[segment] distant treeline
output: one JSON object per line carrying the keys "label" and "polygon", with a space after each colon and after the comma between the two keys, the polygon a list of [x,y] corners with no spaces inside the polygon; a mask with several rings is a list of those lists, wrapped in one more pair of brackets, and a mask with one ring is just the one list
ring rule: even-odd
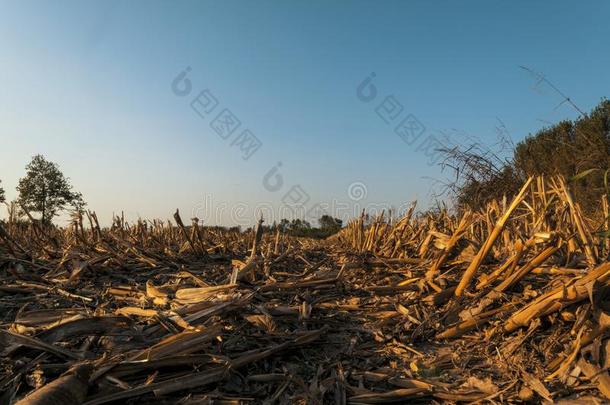
{"label": "distant treeline", "polygon": [[282,219],[279,223],[275,222],[271,225],[263,225],[263,230],[270,232],[274,232],[278,230],[283,233],[293,236],[300,237],[318,238],[319,239],[326,238],[336,233],[342,229],[342,220],[328,215],[323,215],[318,220],[318,227],[312,226],[310,222],[302,219],[296,219],[290,220],[286,219]]}
{"label": "distant treeline", "polygon": [[[41,155],[36,155],[26,167],[26,175],[20,179],[16,190],[18,194],[16,199],[7,204],[9,211],[9,222],[14,223],[25,223],[33,220],[51,226],[53,218],[66,209],[71,208],[74,212],[83,214],[86,204],[80,192],[73,191],[69,178],[65,177],[57,164],[47,160]],[[317,238],[325,238],[338,232],[342,227],[342,220],[324,215],[318,219],[319,227],[314,227],[308,221],[300,219],[282,219],[279,223],[275,222],[271,225],[263,225],[264,230],[271,231],[279,231],[293,236]],[[124,220],[122,216],[114,218],[112,227],[124,227]],[[207,227],[213,229],[241,232],[241,227]],[[0,203],[6,203],[5,192],[0,178]],[[141,224],[146,227],[146,221]]]}
{"label": "distant treeline", "polygon": [[[317,220],[318,227],[312,226],[310,222],[302,219],[282,219],[279,223],[275,221],[269,225],[262,223],[260,226],[264,232],[273,234],[278,231],[285,234],[298,237],[305,237],[321,239],[326,238],[333,235],[341,230],[343,225],[342,220],[327,215],[323,215]],[[196,224],[204,229],[220,232],[241,233],[250,233],[254,231],[255,227],[242,228],[241,226],[232,226],[230,227],[218,225],[210,225],[200,224],[198,218],[192,218],[193,225],[185,228],[189,229]],[[120,229],[125,227],[125,223],[122,217],[115,217],[111,229]],[[138,220],[137,225],[147,230],[149,224],[154,224],[154,221]]]}
{"label": "distant treeline", "polygon": [[477,145],[473,145],[445,150],[446,158],[444,165],[454,170],[456,174],[456,181],[447,185],[450,193],[454,194],[458,207],[480,208],[490,201],[506,195],[514,195],[529,176],[538,175],[561,175],[574,181],[570,188],[585,211],[591,211],[600,204],[600,198],[608,193],[608,172],[610,168],[610,101],[605,99],[587,115],[575,120],[566,120],[530,135],[515,145],[509,158],[501,158],[495,153]]}

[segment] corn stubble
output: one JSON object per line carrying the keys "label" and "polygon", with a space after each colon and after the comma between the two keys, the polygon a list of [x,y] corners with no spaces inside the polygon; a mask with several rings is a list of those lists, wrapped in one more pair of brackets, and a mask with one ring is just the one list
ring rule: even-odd
{"label": "corn stubble", "polygon": [[491,202],[483,211],[454,214],[444,209],[417,214],[413,205],[402,218],[368,217],[365,213],[328,240],[297,239],[278,232],[263,231],[262,221],[249,233],[184,224],[177,211],[173,222],[141,221],[131,225],[116,217],[111,228],[101,230],[94,213],[74,217],[72,226],[61,229],[9,221],[0,226],[0,385],[0,403],[34,404],[175,403],[372,404],[376,403],[539,402],[582,400],[598,403],[610,400],[610,285],[608,196],[601,196],[599,213],[587,218],[570,195],[569,184],[561,178],[530,178],[514,198]]}

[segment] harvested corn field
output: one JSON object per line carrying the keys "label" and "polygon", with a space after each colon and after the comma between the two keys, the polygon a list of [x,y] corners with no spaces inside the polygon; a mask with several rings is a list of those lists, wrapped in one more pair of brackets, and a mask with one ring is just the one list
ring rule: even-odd
{"label": "harvested corn field", "polygon": [[117,218],[111,228],[101,230],[94,213],[75,217],[71,227],[64,229],[8,221],[0,230],[1,403],[65,405],[118,403],[217,404],[280,403],[324,404],[523,402],[586,400],[592,403],[610,400],[609,277],[608,201],[602,196],[599,213],[587,218],[571,196],[569,185],[563,178],[531,178],[514,198],[494,201],[479,211],[454,214],[446,210],[417,213],[414,206],[401,218],[360,216],[329,240],[290,237],[280,232],[264,232],[260,222],[255,231],[243,233],[184,224],[177,211],[173,221],[126,223]]}

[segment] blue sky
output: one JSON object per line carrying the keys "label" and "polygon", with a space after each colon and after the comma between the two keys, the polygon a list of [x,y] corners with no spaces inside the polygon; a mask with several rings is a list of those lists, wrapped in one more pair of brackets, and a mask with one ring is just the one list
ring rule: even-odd
{"label": "blue sky", "polygon": [[[297,184],[308,197],[305,208],[339,206],[342,217],[363,207],[397,206],[418,198],[422,207],[430,203],[431,180],[445,177],[418,146],[422,140],[447,134],[458,144],[466,135],[493,146],[501,122],[515,142],[544,126],[578,114],[548,87],[535,84],[536,78],[519,68],[520,64],[542,73],[586,112],[610,93],[609,2],[443,1],[257,1],[97,1],[0,1],[0,178],[9,198],[15,198],[15,187],[32,155],[39,153],[58,163],[105,224],[122,209],[128,218],[167,218],[179,207],[185,219],[197,215],[207,223],[248,224],[262,208],[278,215],[287,195]],[[411,113],[426,129],[421,138],[409,145],[393,132],[397,123]],[[226,107],[242,123],[226,141],[213,130],[210,123]],[[195,113],[189,103],[205,88],[219,103],[204,119]],[[375,111],[388,95],[404,107],[396,120],[387,125]],[[247,128],[263,145],[246,161],[235,142]],[[373,71],[377,98],[366,104],[357,97],[356,88]],[[172,90],[172,80],[188,66],[191,94],[178,97]],[[263,177],[279,162],[284,184],[277,192],[263,186]],[[366,193],[354,195],[352,190],[364,187]]]}

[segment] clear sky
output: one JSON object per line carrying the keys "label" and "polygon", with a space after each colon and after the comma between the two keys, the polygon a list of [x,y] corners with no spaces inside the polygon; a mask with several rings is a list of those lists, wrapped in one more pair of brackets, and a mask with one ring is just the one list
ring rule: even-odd
{"label": "clear sky", "polygon": [[[113,214],[123,210],[128,218],[169,218],[178,206],[186,220],[195,214],[209,223],[251,223],[256,212],[274,207],[276,217],[286,201],[302,203],[308,211],[319,204],[344,216],[365,206],[396,206],[418,198],[423,206],[429,203],[432,179],[444,178],[438,166],[430,164],[424,143],[447,135],[458,143],[468,136],[493,146],[500,126],[516,141],[544,126],[578,114],[556,94],[518,66],[524,65],[544,75],[586,112],[610,94],[610,3],[606,1],[570,2],[544,1],[243,1],[16,1],[0,1],[0,178],[9,199],[15,198],[15,187],[32,155],[40,153],[58,164],[106,225]],[[412,124],[404,140],[394,131],[406,116]],[[359,85],[374,71],[375,99],[366,102],[372,87]],[[190,93],[184,81],[171,82],[189,66]],[[226,108],[241,125],[227,125]],[[268,173],[280,161],[279,171]],[[257,150],[252,135],[262,144]]]}

